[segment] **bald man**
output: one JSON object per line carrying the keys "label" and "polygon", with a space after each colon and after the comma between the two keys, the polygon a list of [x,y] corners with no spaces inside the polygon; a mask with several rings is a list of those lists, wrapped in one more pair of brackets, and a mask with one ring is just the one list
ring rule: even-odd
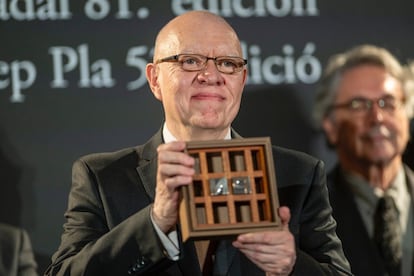
{"label": "bald man", "polygon": [[[182,242],[178,225],[179,190],[182,186],[191,185],[194,173],[194,159],[184,152],[187,140],[243,139],[230,127],[239,110],[242,94],[247,77],[247,62],[243,57],[239,39],[233,28],[222,18],[206,11],[192,11],[176,17],[161,29],[156,39],[153,62],[148,64],[146,70],[147,80],[153,94],[163,105],[165,120],[159,131],[145,144],[111,153],[89,155],[78,160],[73,166],[73,183],[71,189],[61,245],[53,257],[46,275],[201,275],[202,271],[193,240]],[[278,211],[283,226],[277,230],[242,234],[232,240],[224,240],[220,243],[226,251],[225,257],[215,259],[225,263],[212,267],[212,275],[348,275],[350,270],[339,240],[335,232],[336,224],[332,217],[328,199],[323,163],[305,154],[274,147],[272,152],[277,158],[276,166],[278,190],[282,206]]]}

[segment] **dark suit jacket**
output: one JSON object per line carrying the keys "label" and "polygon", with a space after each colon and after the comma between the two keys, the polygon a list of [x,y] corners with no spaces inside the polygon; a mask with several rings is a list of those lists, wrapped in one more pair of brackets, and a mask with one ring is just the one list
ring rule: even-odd
{"label": "dark suit jacket", "polygon": [[[192,276],[201,274],[193,242],[187,241],[181,245],[182,256],[179,261],[174,262],[166,258],[163,247],[153,227],[150,217],[150,211],[155,192],[157,159],[156,147],[162,143],[161,130],[146,144],[112,153],[93,154],[82,158],[75,163],[73,169],[73,182],[69,198],[68,208],[65,214],[67,220],[59,249],[52,257],[52,263],[45,275],[126,275],[130,272],[142,275],[185,275]],[[349,265],[343,254],[340,241],[337,237],[335,231],[336,224],[332,217],[328,197],[323,163],[307,155],[279,148],[274,148],[275,167],[279,194],[281,204],[289,206],[291,210],[290,228],[295,237],[297,248],[297,260],[295,268],[295,275],[328,275],[347,274]],[[265,275],[243,255],[233,248],[234,252],[228,275]]]}
{"label": "dark suit jacket", "polygon": [[37,265],[35,261],[29,237],[25,230],[9,225],[0,223],[0,276],[33,276],[37,275]]}
{"label": "dark suit jacket", "polygon": [[[375,245],[369,236],[351,191],[338,165],[328,174],[328,186],[331,204],[333,209],[333,215],[338,224],[337,229],[337,233],[342,242],[343,247],[345,254],[351,265],[352,272],[357,276],[377,276],[386,275],[385,269],[378,251]],[[411,192],[411,198],[414,198],[414,173],[405,165],[406,178]]]}

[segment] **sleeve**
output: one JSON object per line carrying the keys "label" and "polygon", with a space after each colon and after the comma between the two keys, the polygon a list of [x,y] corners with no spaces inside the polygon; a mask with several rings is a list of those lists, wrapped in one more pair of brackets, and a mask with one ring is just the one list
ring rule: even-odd
{"label": "sleeve", "polygon": [[137,275],[144,274],[153,269],[162,269],[165,262],[171,262],[166,256],[162,245],[152,224],[150,213],[151,205],[146,206],[130,216],[114,227],[110,227],[107,222],[107,206],[103,204],[98,183],[97,176],[84,161],[79,160],[73,165],[72,178],[72,185],[69,196],[67,210],[65,214],[66,221],[61,239],[61,243],[57,251],[52,257],[52,263],[44,275],[123,275],[132,274]]}
{"label": "sleeve", "polygon": [[37,270],[37,263],[36,263],[31,243],[28,233],[23,229],[19,229],[20,235],[20,240],[21,242],[19,251],[18,262],[18,270],[17,275],[24,276],[36,276],[38,275]]}
{"label": "sleeve", "polygon": [[311,182],[309,188],[304,195],[299,225],[299,234],[297,262],[295,266],[294,275],[351,275],[349,262],[344,255],[341,242],[336,233],[336,222],[332,216],[332,209],[329,202],[329,198],[326,183],[326,175],[323,162],[318,160],[310,178]]}
{"label": "sleeve", "polygon": [[176,230],[170,232],[168,235],[164,234],[154,221],[151,214],[151,220],[161,242],[162,243],[169,258],[173,260],[178,260],[180,257],[180,251],[179,244],[178,235]]}

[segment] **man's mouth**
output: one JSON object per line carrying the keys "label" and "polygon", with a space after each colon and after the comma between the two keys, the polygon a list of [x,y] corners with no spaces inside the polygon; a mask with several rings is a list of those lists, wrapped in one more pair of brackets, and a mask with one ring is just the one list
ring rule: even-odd
{"label": "man's mouth", "polygon": [[210,100],[223,101],[225,98],[222,96],[216,93],[199,93],[191,97],[197,100]]}

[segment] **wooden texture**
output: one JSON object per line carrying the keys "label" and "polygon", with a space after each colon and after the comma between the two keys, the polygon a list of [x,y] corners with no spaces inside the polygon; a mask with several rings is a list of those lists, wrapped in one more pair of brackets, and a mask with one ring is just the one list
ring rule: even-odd
{"label": "wooden texture", "polygon": [[190,238],[197,240],[206,240],[237,235],[241,233],[271,229],[276,229],[280,227],[280,220],[276,213],[279,205],[270,138],[265,136],[260,138],[251,138],[214,141],[187,142],[187,153],[196,158],[196,173],[193,179],[193,185],[184,186],[182,190],[183,199],[180,205],[180,222],[184,241]]}

